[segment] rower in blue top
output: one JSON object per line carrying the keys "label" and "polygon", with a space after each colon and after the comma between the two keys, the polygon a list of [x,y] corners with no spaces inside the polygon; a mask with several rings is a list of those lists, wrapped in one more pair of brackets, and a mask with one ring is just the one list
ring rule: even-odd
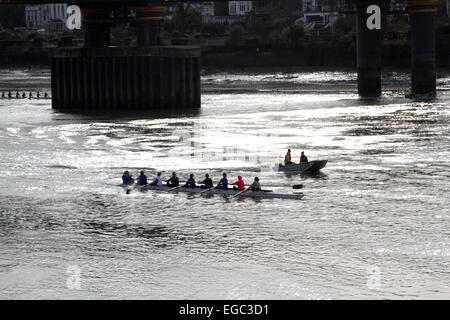
{"label": "rower in blue top", "polygon": [[144,171],[141,171],[139,177],[137,179],[137,184],[141,186],[146,185],[148,184],[147,177],[144,173]]}
{"label": "rower in blue top", "polygon": [[157,176],[154,179],[150,185],[157,185],[155,186],[161,187],[163,186],[163,182],[161,176],[161,172],[157,172]]}
{"label": "rower in blue top", "polygon": [[228,183],[227,174],[225,173],[223,173],[223,177],[220,181],[218,185],[217,184],[216,189],[228,190]]}
{"label": "rower in blue top", "polygon": [[129,171],[125,171],[123,174],[122,179],[124,185],[129,185],[133,183],[133,180],[130,174],[129,175]]}
{"label": "rower in blue top", "polygon": [[190,174],[190,178],[189,178],[184,186],[184,187],[189,188],[194,188],[196,187],[196,183],[194,178],[194,174]]}

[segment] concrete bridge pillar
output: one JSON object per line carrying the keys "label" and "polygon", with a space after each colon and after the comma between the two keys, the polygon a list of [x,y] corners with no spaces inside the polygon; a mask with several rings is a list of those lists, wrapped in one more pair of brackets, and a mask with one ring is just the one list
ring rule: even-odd
{"label": "concrete bridge pillar", "polygon": [[411,26],[411,38],[412,66],[411,83],[413,92],[421,94],[431,92],[436,92],[436,57],[435,50],[436,46],[435,27],[435,17],[437,10],[438,0],[408,0]]}
{"label": "concrete bridge pillar", "polygon": [[367,9],[373,5],[377,5],[383,12],[385,5],[390,1],[382,0],[361,0],[354,3],[357,10],[356,25],[357,35],[357,61],[358,83],[358,92],[360,96],[367,97],[375,97],[381,95],[381,51],[382,29],[372,28],[374,29],[368,29],[367,22],[372,13],[367,13]]}
{"label": "concrete bridge pillar", "polygon": [[94,3],[89,5],[81,5],[80,7],[82,15],[82,23],[84,34],[84,47],[108,47],[110,44],[110,28],[109,17],[111,10],[107,7],[103,5]]}
{"label": "concrete bridge pillar", "polygon": [[[119,8],[125,13],[130,10],[135,13],[135,17],[111,17],[112,8],[111,4],[96,2],[80,6],[85,37],[85,48],[62,48],[54,49],[51,54],[52,92],[52,108],[62,110],[80,112],[108,112],[114,110],[139,110],[152,111],[157,110],[194,109],[200,107],[201,100],[200,83],[200,48],[191,46],[162,46],[163,25],[165,8],[159,0],[135,1],[131,3],[123,2]],[[114,23],[130,22],[136,27],[138,47],[134,48],[124,47],[110,47],[110,27]]]}

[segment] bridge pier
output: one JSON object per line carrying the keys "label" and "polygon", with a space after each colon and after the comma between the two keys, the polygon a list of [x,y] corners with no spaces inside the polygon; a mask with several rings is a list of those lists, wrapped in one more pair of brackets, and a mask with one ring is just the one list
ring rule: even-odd
{"label": "bridge pier", "polygon": [[372,5],[376,4],[383,10],[386,0],[360,0],[355,3],[357,11],[356,21],[357,39],[357,54],[358,92],[360,96],[367,97],[376,97],[381,95],[381,51],[382,29],[369,29],[366,24],[370,14],[367,14],[367,8]]}
{"label": "bridge pier", "polygon": [[200,83],[199,79],[200,71],[200,51],[198,47],[178,46],[141,48],[89,48],[73,49],[61,48],[53,50],[51,59],[52,83],[52,106],[56,109],[71,111],[132,110],[149,110],[187,108],[195,108],[200,107]]}
{"label": "bridge pier", "polygon": [[432,92],[436,92],[436,56],[435,17],[437,10],[438,0],[408,0],[411,25],[411,41],[412,63],[411,84],[413,92],[420,94]]}
{"label": "bridge pier", "polygon": [[163,26],[165,7],[161,5],[162,1],[154,0],[150,1],[134,1],[131,8],[136,17],[124,19],[135,27],[137,39],[137,47],[133,48],[110,47],[110,27],[116,23],[123,23],[124,18],[115,20],[109,16],[113,9],[105,3],[89,3],[89,5],[80,5],[82,12],[82,23],[85,39],[85,48],[57,48],[51,53],[52,95],[52,108],[61,110],[74,111],[149,110],[162,110],[180,108],[199,108],[201,103],[200,90],[200,48],[192,46],[163,46]]}
{"label": "bridge pier", "polygon": [[108,47],[110,44],[110,23],[108,23],[109,16],[110,12],[109,8],[98,5],[85,5],[81,6],[82,20],[83,29],[84,33],[84,47]]}

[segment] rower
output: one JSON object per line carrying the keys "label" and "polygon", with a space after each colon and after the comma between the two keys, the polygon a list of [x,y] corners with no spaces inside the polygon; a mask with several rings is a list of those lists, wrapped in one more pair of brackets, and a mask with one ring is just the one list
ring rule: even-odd
{"label": "rower", "polygon": [[132,179],[129,173],[129,171],[124,171],[122,178],[123,183],[124,185],[128,185],[132,184]]}
{"label": "rower", "polygon": [[2,92],[2,99],[5,98],[5,94],[6,93]]}
{"label": "rower", "polygon": [[29,92],[29,99],[32,99],[33,95],[32,97],[32,92]]}
{"label": "rower", "polygon": [[223,173],[223,177],[220,181],[218,185],[217,184],[216,189],[227,190],[228,190],[228,183],[227,174],[225,173]]}
{"label": "rower", "polygon": [[162,187],[163,186],[161,176],[161,172],[158,172],[156,177],[154,179],[150,185],[155,185],[159,187]]}
{"label": "rower", "polygon": [[291,160],[291,149],[288,149],[287,154],[285,156],[284,163],[285,165],[290,164],[294,164]]}
{"label": "rower", "polygon": [[[242,176],[238,176],[238,180],[230,185],[237,185],[239,191],[244,191],[245,189],[245,184],[243,180],[242,181]],[[236,189],[236,187],[233,187],[233,189]]]}
{"label": "rower", "polygon": [[11,99],[12,97],[11,91],[9,91],[8,94],[8,98]]}
{"label": "rower", "polygon": [[26,94],[27,93],[23,92],[22,97],[24,100],[26,98]]}
{"label": "rower", "polygon": [[37,99],[41,98],[40,97],[40,92],[38,90],[37,95]]}
{"label": "rower", "polygon": [[44,94],[44,99],[48,99],[49,97],[48,93],[46,91]]}
{"label": "rower", "polygon": [[190,174],[190,178],[187,180],[185,185],[183,186],[186,188],[195,188],[196,186],[195,180],[194,178],[194,174]]}
{"label": "rower", "polygon": [[16,98],[20,98],[20,96],[19,92],[16,92]]}
{"label": "rower", "polygon": [[250,190],[257,192],[260,191],[258,192],[262,191],[261,188],[261,186],[259,182],[259,178],[255,176],[254,181],[250,186]]}
{"label": "rower", "polygon": [[177,178],[175,171],[174,173],[173,171],[172,176],[168,181],[167,179],[167,186],[170,187],[179,187],[179,181],[178,176]]}
{"label": "rower", "polygon": [[208,189],[214,188],[213,187],[213,182],[211,178],[209,178],[209,174],[205,174],[205,179],[201,182],[200,183],[205,185],[201,187],[203,188]]}
{"label": "rower", "polygon": [[141,186],[146,185],[148,184],[147,177],[144,173],[144,171],[140,171],[140,174],[137,179],[137,184]]}
{"label": "rower", "polygon": [[308,162],[308,158],[306,156],[303,151],[301,152],[300,163]]}

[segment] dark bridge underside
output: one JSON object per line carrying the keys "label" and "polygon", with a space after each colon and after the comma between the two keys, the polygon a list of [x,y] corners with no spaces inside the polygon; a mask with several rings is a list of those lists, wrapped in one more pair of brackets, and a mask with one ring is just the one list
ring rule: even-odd
{"label": "dark bridge underside", "polygon": [[[0,0],[0,5],[3,4],[50,4],[57,3],[80,4],[89,4],[94,2],[96,3],[113,4],[132,4],[138,2],[143,2],[142,0]],[[211,0],[193,0],[195,1],[187,0],[153,0],[145,1],[144,2],[164,2],[168,3],[173,2],[211,2]],[[228,2],[228,0],[213,0],[216,2],[225,1],[223,2]]]}

